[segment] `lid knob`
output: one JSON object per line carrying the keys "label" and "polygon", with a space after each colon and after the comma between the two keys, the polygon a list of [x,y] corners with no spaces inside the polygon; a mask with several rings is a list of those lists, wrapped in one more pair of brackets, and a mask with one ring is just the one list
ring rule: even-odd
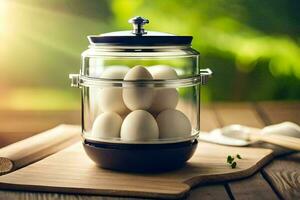
{"label": "lid knob", "polygon": [[133,29],[132,33],[138,36],[141,36],[147,33],[143,28],[144,25],[149,23],[149,20],[145,18],[138,16],[135,17],[128,20],[130,21],[127,21],[133,25]]}

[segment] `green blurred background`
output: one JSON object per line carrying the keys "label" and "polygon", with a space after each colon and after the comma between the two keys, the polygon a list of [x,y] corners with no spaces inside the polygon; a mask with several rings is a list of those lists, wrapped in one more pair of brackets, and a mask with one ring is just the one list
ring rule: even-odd
{"label": "green blurred background", "polygon": [[68,73],[78,73],[80,66],[80,54],[88,47],[87,35],[122,30],[132,28],[126,21],[137,14],[148,18],[151,22],[146,28],[150,30],[173,33],[179,35],[194,35],[193,47],[202,53],[201,66],[210,68],[214,71],[214,75],[208,85],[203,87],[202,98],[205,102],[216,101],[248,101],[271,100],[300,100],[300,1],[296,0],[198,0],[87,0],[50,0],[46,1],[36,0],[0,0],[0,108],[7,109],[73,109],[79,107],[79,90],[70,87]]}

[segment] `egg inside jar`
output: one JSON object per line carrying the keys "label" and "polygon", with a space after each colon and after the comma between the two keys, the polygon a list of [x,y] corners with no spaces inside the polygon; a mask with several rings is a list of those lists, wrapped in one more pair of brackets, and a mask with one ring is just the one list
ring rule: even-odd
{"label": "egg inside jar", "polygon": [[[172,139],[184,137],[190,135],[192,130],[190,121],[186,115],[181,111],[176,109],[179,99],[179,94],[176,88],[155,88],[139,86],[128,87],[122,88],[103,88],[99,98],[99,106],[103,112],[94,120],[91,135],[96,138],[103,139],[117,139],[119,138],[124,141],[149,141],[159,139]],[[178,78],[176,71],[171,66],[161,65],[146,67],[138,65],[128,70],[124,70],[129,68],[111,67],[104,71],[102,77],[115,78],[125,80],[137,81],[152,80],[174,80]],[[109,119],[102,117],[109,115],[116,116]],[[109,131],[108,126],[115,131]]]}
{"label": "egg inside jar", "polygon": [[144,26],[150,21],[141,17],[134,17],[128,21],[133,25],[133,30],[114,32],[87,36],[90,44],[87,50],[82,53],[82,62],[80,74],[70,74],[71,85],[81,89],[82,105],[82,129],[83,147],[88,156],[99,166],[108,169],[139,172],[144,171],[156,171],[173,169],[184,165],[186,161],[192,157],[198,145],[197,138],[200,131],[200,87],[205,84],[212,73],[209,69],[201,69],[199,65],[200,53],[191,47],[192,36],[178,36],[172,34],[145,30]]}

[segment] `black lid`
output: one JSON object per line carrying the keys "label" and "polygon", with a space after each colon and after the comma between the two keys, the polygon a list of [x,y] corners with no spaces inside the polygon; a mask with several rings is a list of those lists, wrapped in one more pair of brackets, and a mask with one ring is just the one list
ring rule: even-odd
{"label": "black lid", "polygon": [[158,32],[151,31],[147,32],[143,29],[143,25],[144,25],[150,22],[148,20],[141,17],[134,17],[128,21],[133,24],[133,31],[125,31],[113,32],[97,35],[92,35],[88,37],[90,43],[96,45],[101,45],[106,46],[104,45],[127,46],[174,46],[191,45],[192,36],[178,36],[166,33]]}

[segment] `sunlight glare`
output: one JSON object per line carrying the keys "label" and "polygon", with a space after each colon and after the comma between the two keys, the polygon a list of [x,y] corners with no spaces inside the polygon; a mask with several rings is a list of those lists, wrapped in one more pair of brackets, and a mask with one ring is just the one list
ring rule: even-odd
{"label": "sunlight glare", "polygon": [[7,21],[6,22],[7,16],[8,4],[8,0],[0,0],[0,34],[2,35],[4,33],[5,25]]}

